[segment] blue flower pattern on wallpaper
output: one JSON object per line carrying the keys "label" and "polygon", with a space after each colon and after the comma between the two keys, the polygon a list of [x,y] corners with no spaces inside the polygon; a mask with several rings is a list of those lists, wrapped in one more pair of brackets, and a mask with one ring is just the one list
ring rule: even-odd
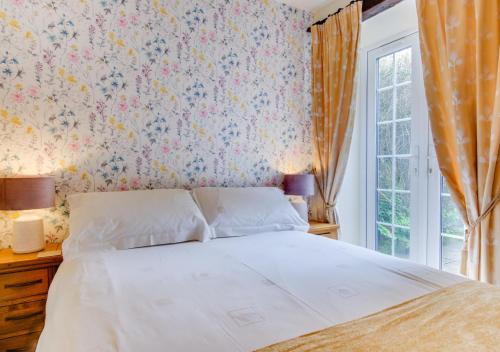
{"label": "blue flower pattern on wallpaper", "polygon": [[[0,170],[1,175],[51,173],[56,177],[57,205],[53,210],[40,212],[46,219],[48,241],[57,241],[67,236],[67,218],[66,195],[74,192],[109,191],[169,187],[187,187],[210,185],[278,185],[283,172],[294,172],[309,168],[311,156],[309,79],[310,39],[305,30],[310,22],[309,14],[271,0],[188,0],[69,0],[65,1],[3,0],[0,4]],[[10,244],[11,221],[20,214],[14,212],[0,212],[0,247]]]}

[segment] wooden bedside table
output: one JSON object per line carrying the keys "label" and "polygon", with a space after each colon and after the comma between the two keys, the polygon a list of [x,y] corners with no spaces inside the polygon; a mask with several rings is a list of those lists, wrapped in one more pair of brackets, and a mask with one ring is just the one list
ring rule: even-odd
{"label": "wooden bedside table", "polygon": [[[45,305],[49,286],[59,265],[63,259],[61,255],[40,258],[36,255],[41,252],[26,254],[14,254],[11,249],[0,249],[0,352],[27,352],[35,350],[37,341],[44,324],[45,312]],[[61,244],[48,244],[43,252],[47,251],[60,250]]]}
{"label": "wooden bedside table", "polygon": [[310,227],[308,232],[312,234],[319,235],[333,239],[337,240],[338,238],[338,233],[339,225],[327,223],[323,223],[312,221],[309,222]]}

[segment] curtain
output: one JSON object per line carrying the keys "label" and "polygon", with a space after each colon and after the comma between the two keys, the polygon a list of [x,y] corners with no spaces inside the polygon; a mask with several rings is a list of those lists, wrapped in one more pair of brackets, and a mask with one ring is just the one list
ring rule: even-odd
{"label": "curtain", "polygon": [[462,255],[462,273],[470,278],[496,284],[500,283],[500,193],[500,165],[498,158],[500,143],[500,72],[499,57],[500,35],[500,2],[496,0],[418,0],[417,3],[425,86],[433,138],[440,168],[466,225],[466,239]]}
{"label": "curtain", "polygon": [[318,193],[312,200],[311,209],[313,219],[320,221],[327,221],[333,223],[338,223],[338,219],[335,209],[336,199],[341,186],[346,167],[352,137],[354,121],[354,89],[362,13],[362,1],[357,1],[331,16],[322,24],[312,26],[312,118],[314,151],[313,168],[317,183]]}

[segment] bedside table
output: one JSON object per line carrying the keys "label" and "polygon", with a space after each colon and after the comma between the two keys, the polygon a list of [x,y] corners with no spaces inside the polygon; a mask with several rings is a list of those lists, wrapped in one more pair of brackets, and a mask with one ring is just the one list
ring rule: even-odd
{"label": "bedside table", "polygon": [[[41,331],[44,325],[45,311],[45,305],[49,286],[59,265],[63,261],[62,254],[48,257],[38,257],[38,253],[22,254],[14,254],[11,249],[0,249],[0,352],[34,351]],[[49,251],[60,250],[61,244],[48,244],[43,252]]]}
{"label": "bedside table", "polygon": [[312,221],[309,222],[310,227],[308,232],[312,234],[319,235],[321,235],[328,238],[337,240],[338,238],[338,233],[339,225],[327,223],[323,223]]}

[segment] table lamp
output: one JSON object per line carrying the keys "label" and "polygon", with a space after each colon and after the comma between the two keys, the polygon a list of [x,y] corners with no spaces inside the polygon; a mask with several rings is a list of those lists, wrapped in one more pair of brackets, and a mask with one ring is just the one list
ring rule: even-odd
{"label": "table lamp", "polygon": [[[10,177],[0,178],[0,210],[11,210],[9,211],[39,209],[53,207],[55,199],[55,185],[53,177],[45,176],[14,176]],[[13,230],[12,249],[14,253],[29,253],[39,251],[43,249],[45,245],[43,225],[43,219],[38,215],[26,212],[24,213],[13,222]]]}
{"label": "table lamp", "polygon": [[291,200],[292,205],[302,218],[306,221],[308,221],[308,206],[306,201],[304,201],[304,197],[308,197],[314,195],[314,175],[310,174],[298,174],[290,175],[284,175],[284,192],[286,195],[299,196],[292,199]]}

